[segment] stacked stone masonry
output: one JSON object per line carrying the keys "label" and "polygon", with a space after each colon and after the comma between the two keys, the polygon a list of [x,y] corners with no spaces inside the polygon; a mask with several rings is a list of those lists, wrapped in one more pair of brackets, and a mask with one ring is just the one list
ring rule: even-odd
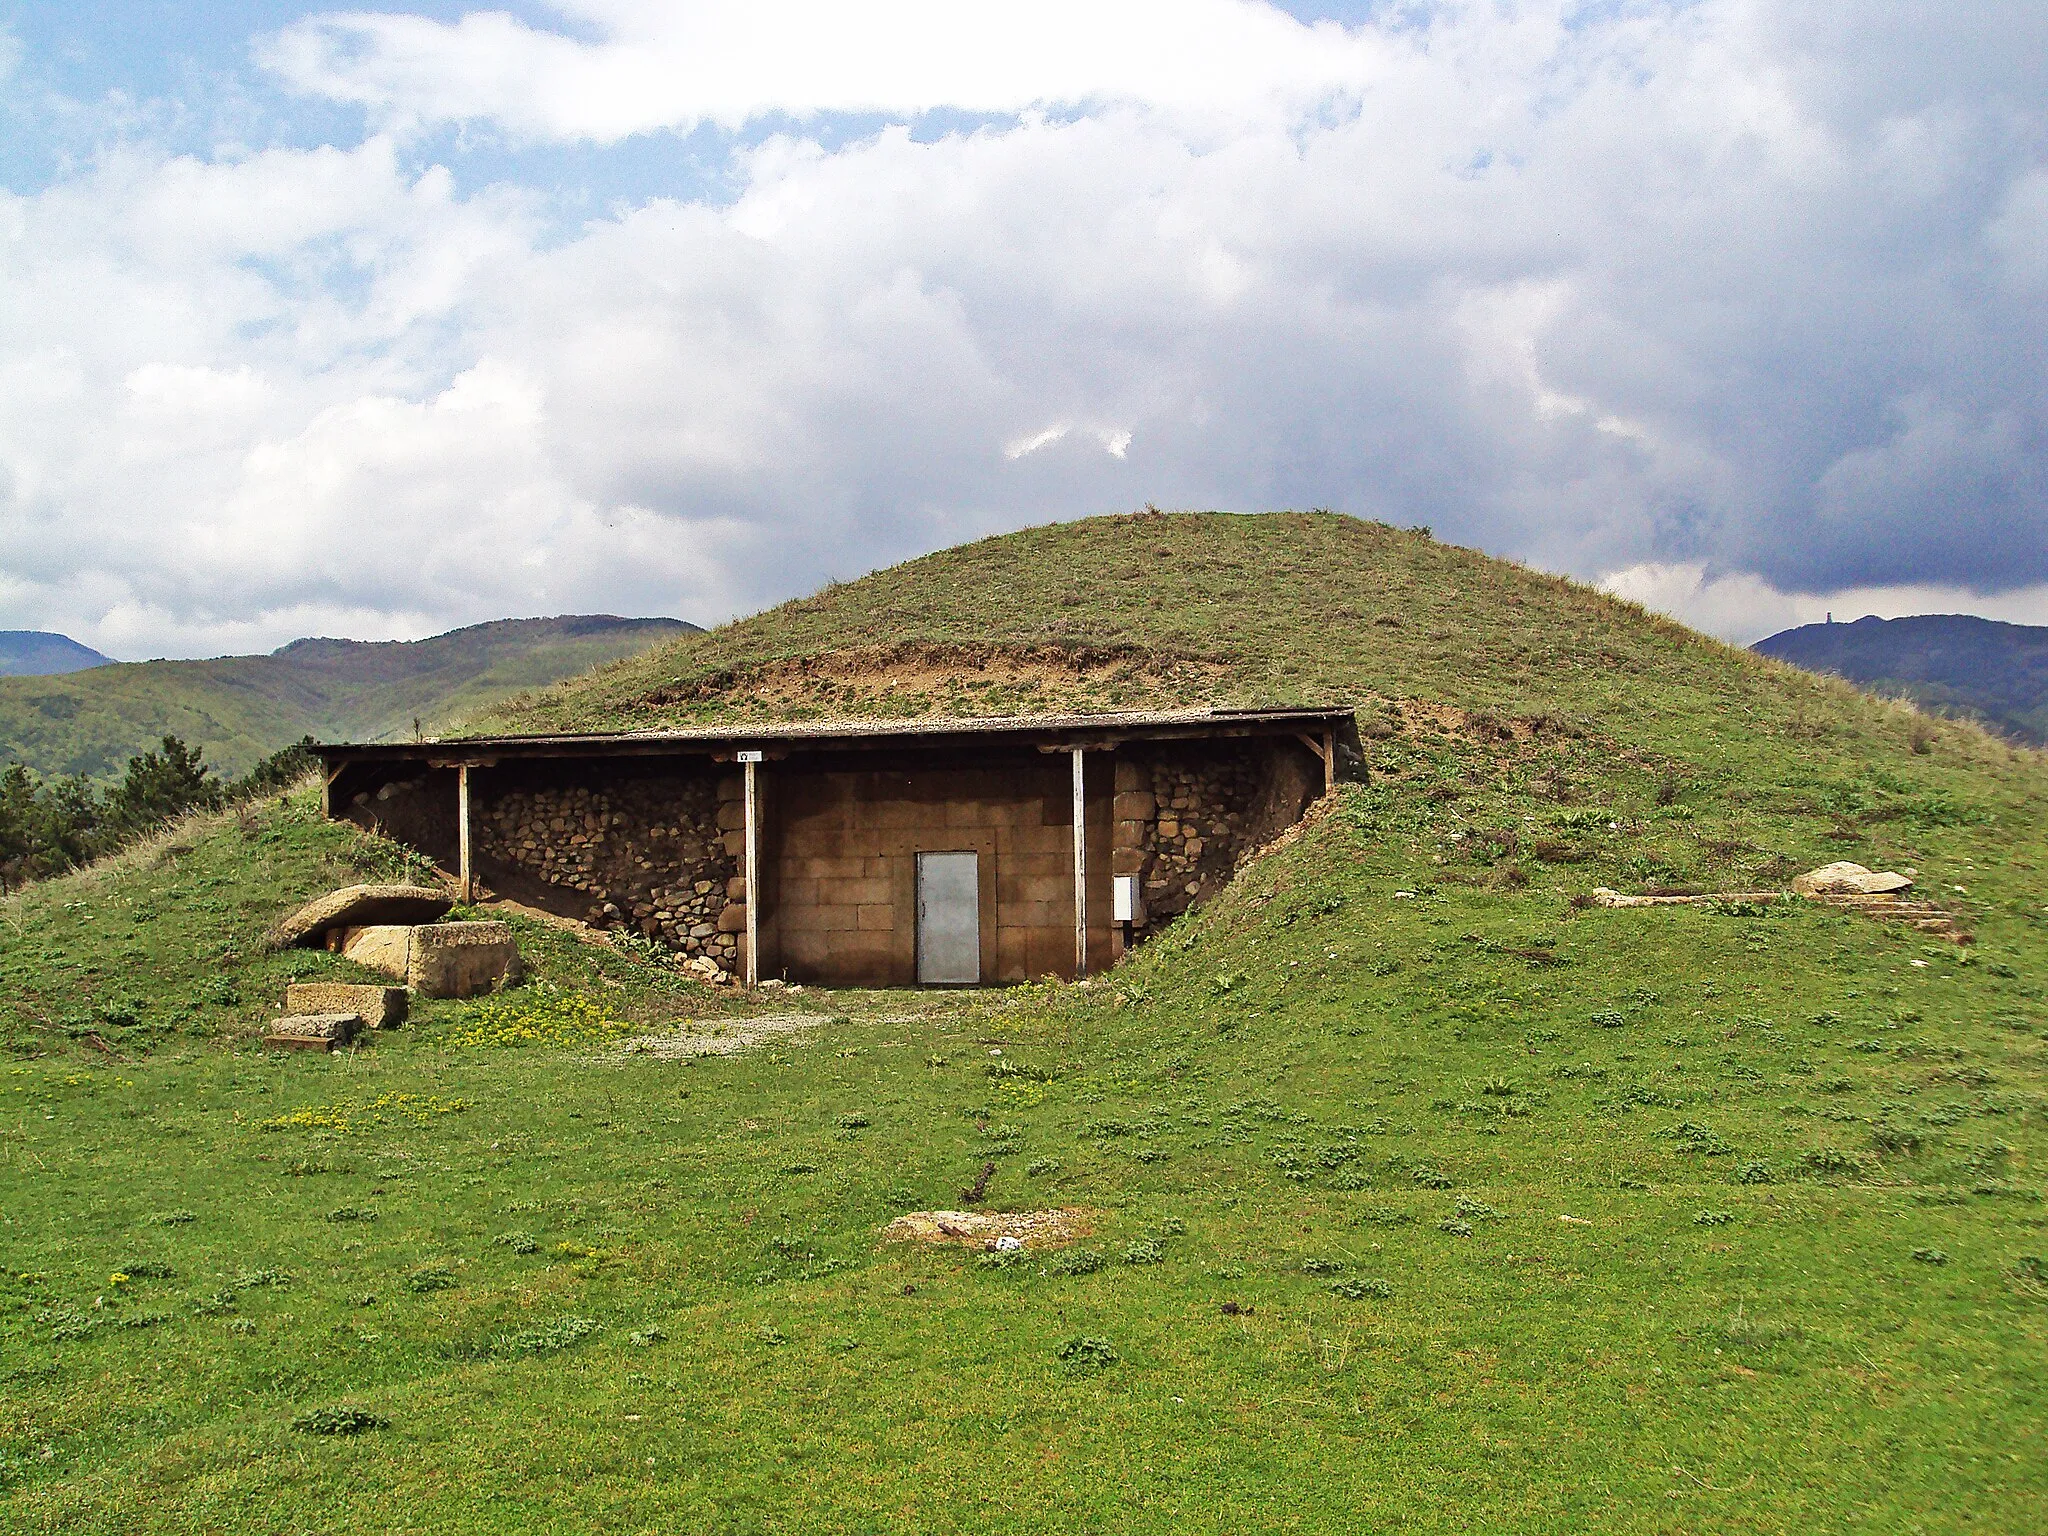
{"label": "stacked stone masonry", "polygon": [[727,822],[738,823],[738,780],[720,783],[707,777],[627,779],[599,788],[576,786],[513,788],[476,797],[477,860],[487,879],[508,870],[587,899],[575,915],[597,927],[628,930],[687,954],[709,956],[728,971],[736,969],[744,911],[739,873],[741,851]]}
{"label": "stacked stone masonry", "polygon": [[1249,751],[1223,749],[1147,760],[1127,758],[1117,762],[1112,874],[1140,876],[1144,921],[1133,926],[1133,940],[1148,936],[1225,886],[1266,831],[1254,825],[1261,786],[1260,761]]}

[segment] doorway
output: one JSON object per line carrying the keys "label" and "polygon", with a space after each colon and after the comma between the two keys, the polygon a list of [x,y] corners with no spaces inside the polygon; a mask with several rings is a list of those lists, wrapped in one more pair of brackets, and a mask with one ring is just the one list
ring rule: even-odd
{"label": "doorway", "polygon": [[917,853],[917,980],[924,985],[975,985],[981,981],[978,854],[974,852]]}

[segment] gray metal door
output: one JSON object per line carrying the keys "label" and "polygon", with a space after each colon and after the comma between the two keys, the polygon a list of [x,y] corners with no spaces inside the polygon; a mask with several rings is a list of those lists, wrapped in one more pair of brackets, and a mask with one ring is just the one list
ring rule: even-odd
{"label": "gray metal door", "polygon": [[920,984],[978,984],[980,977],[978,854],[971,852],[918,853],[917,857],[917,974]]}

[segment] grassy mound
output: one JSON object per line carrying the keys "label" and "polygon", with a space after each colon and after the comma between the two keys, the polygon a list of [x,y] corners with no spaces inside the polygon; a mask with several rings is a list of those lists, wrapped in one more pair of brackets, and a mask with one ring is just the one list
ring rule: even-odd
{"label": "grassy mound", "polygon": [[[1125,519],[992,541],[896,572],[850,585],[533,702],[507,725],[624,724],[741,708],[744,679],[774,668],[782,709],[819,708],[894,666],[901,705],[957,709],[945,658],[980,644],[1014,703],[1206,682],[1225,698],[1349,696],[1370,702],[1372,774],[1108,978],[987,995],[802,995],[816,1027],[689,1063],[610,1040],[743,1011],[648,963],[525,924],[534,985],[495,1002],[437,1004],[352,1055],[265,1057],[246,1043],[269,992],[332,956],[262,956],[254,937],[305,889],[398,857],[289,802],[191,828],[166,848],[1,903],[8,1065],[0,1521],[7,1529],[866,1530],[2039,1530],[2048,1519],[2040,1361],[2048,1341],[2048,954],[2039,759],[1709,643],[1563,584],[1343,519]],[[1587,910],[1572,899],[1591,885],[1749,887],[1834,857],[1912,868],[1975,937],[1963,946],[1813,904]],[[895,1215],[956,1206],[990,1165],[989,1205],[1091,1212],[1080,1243],[1011,1255],[879,1241]],[[1148,571],[1218,562],[1210,589],[1243,596],[1202,615],[1115,585],[1103,552],[1134,540]],[[1464,654],[1363,579],[1374,568],[1463,629]],[[1301,578],[1257,604],[1256,552]],[[124,988],[141,1001],[122,1035],[97,1001]],[[75,1037],[66,1013],[93,1019],[118,1059]]]}

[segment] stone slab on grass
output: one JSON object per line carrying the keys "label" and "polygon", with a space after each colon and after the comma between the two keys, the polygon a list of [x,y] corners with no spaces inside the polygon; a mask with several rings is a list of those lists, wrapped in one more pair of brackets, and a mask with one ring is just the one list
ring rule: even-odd
{"label": "stone slab on grass", "polygon": [[332,1050],[348,1043],[362,1022],[356,1014],[342,1012],[290,1015],[273,1021],[264,1039],[267,1044],[283,1047]]}
{"label": "stone slab on grass", "polygon": [[1831,895],[1871,895],[1888,894],[1908,889],[1913,885],[1912,878],[1893,871],[1874,872],[1858,864],[1845,861],[1827,865],[1799,876],[1793,882],[1793,891],[1804,896]]}
{"label": "stone slab on grass", "polygon": [[287,1013],[297,1015],[344,1013],[353,1015],[369,1028],[392,1028],[404,1021],[407,1010],[407,993],[405,987],[325,982],[291,983],[286,990],[285,1005]]}
{"label": "stone slab on grass", "polygon": [[323,944],[331,931],[378,925],[430,923],[446,915],[454,905],[452,897],[442,890],[410,885],[360,885],[343,888],[311,901],[276,925],[267,938],[273,948]]}

